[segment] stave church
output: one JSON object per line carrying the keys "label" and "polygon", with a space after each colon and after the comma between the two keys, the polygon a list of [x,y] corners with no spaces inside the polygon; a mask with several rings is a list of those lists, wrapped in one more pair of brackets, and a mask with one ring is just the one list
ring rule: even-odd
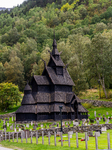
{"label": "stave church", "polygon": [[50,59],[48,64],[47,66],[45,60],[44,63],[44,68],[43,72],[41,76],[37,75],[33,75],[30,86],[27,82],[27,84],[24,89],[24,95],[22,100],[21,105],[16,112],[16,121],[27,121],[54,120],[60,120],[61,116],[60,115],[60,111],[59,106],[62,106],[62,119],[72,119],[70,120],[88,118],[88,111],[81,105],[80,100],[75,94],[72,90],[72,87],[75,86],[74,83],[69,74],[66,67],[61,59],[60,54],[57,49],[57,44],[55,38],[53,41],[53,49],[51,53],[50,51]]}

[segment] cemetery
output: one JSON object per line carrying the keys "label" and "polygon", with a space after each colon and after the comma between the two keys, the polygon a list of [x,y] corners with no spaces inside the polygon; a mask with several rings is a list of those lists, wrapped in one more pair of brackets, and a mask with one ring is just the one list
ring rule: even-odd
{"label": "cemetery", "polygon": [[[85,149],[92,150],[97,149],[97,145],[99,150],[100,149],[108,148],[108,146],[112,147],[112,140],[111,142],[112,136],[112,124],[111,111],[107,108],[105,112],[98,113],[100,112],[98,111],[93,111],[95,112],[90,111],[89,114],[90,119],[86,119],[78,120],[79,119],[71,120],[62,120],[62,122],[63,132],[59,132],[61,131],[60,129],[61,125],[60,121],[54,121],[50,122],[46,121],[41,122],[34,121],[20,122],[16,122],[16,115],[12,116],[14,115],[8,117],[8,113],[3,119],[3,114],[1,119],[0,120],[0,137],[1,143],[7,142],[12,144],[14,143],[18,145],[19,143],[26,144],[31,144],[35,146],[36,145],[40,145],[40,144],[44,145],[48,146],[47,145],[59,147],[61,146],[66,147],[73,147],[77,149]],[[94,119],[91,119],[91,115],[92,117]]]}

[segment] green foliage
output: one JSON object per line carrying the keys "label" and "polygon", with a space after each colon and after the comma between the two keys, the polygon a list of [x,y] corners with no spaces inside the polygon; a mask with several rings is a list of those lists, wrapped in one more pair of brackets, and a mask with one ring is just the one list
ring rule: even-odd
{"label": "green foliage", "polygon": [[94,24],[98,22],[100,22],[100,17],[98,15],[94,15],[94,16],[91,21],[92,24]]}
{"label": "green foliage", "polygon": [[[1,11],[0,14],[0,82],[7,81],[13,82],[19,86],[24,85],[25,80],[30,80],[30,76],[34,73],[37,74],[41,74],[44,66],[40,59],[41,56],[44,60],[44,56],[47,61],[49,57],[46,51],[47,48],[51,50],[54,36],[54,29],[55,31],[55,37],[59,46],[59,51],[66,52],[62,56],[63,61],[66,63],[70,62],[70,66],[68,69],[76,85],[75,89],[78,94],[80,90],[86,89],[91,82],[93,87],[96,86],[96,82],[94,83],[96,76],[92,70],[91,65],[85,57],[87,52],[96,45],[97,42],[92,43],[94,38],[99,33],[107,32],[112,33],[110,32],[112,21],[112,12],[111,1],[107,0],[74,0],[62,0],[57,1],[53,0],[47,0],[37,1],[27,0],[21,5],[12,9],[9,13],[6,9],[6,11]],[[97,58],[100,52],[95,50],[96,55],[94,55],[94,50],[90,50],[91,54],[86,58],[93,56]],[[112,80],[112,75],[110,71],[109,72],[110,81],[108,82],[106,78],[106,87],[110,87]],[[109,50],[112,45],[112,36],[106,36],[110,43]],[[110,56],[105,55],[109,58],[107,59],[110,60]],[[104,57],[103,56],[105,64],[107,64]],[[46,54],[48,58],[46,58],[44,54]],[[101,43],[104,41],[102,39]],[[88,51],[85,50],[88,48]]]}
{"label": "green foliage", "polygon": [[20,101],[21,97],[21,92],[20,94],[18,86],[15,85],[11,83],[6,82],[8,83],[0,83],[0,109],[3,110],[7,110],[12,107],[14,106],[12,105]]}
{"label": "green foliage", "polygon": [[92,103],[82,103],[83,106],[87,109],[93,108],[93,107]]}

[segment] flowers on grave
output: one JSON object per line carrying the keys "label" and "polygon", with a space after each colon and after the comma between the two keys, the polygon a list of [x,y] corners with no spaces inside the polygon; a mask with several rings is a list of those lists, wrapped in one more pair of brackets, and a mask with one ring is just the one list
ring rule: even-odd
{"label": "flowers on grave", "polygon": [[[58,142],[61,142],[61,140],[58,140]],[[63,139],[62,141],[64,141]]]}
{"label": "flowers on grave", "polygon": [[56,137],[60,137],[59,133],[58,135],[57,133]]}
{"label": "flowers on grave", "polygon": [[85,141],[86,140],[82,138],[81,141]]}

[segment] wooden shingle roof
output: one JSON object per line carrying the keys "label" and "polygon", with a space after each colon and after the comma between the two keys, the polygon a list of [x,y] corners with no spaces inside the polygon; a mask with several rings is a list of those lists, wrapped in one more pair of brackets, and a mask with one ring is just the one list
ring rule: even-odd
{"label": "wooden shingle roof", "polygon": [[36,108],[35,110],[36,105],[23,105],[21,106],[20,106],[16,112],[17,113],[35,113],[36,112]]}
{"label": "wooden shingle roof", "polygon": [[89,111],[85,108],[79,103],[78,106],[78,112],[88,113],[87,112]]}
{"label": "wooden shingle roof", "polygon": [[25,94],[23,97],[23,99],[21,103],[22,105],[29,104],[35,104],[36,103],[32,95],[33,94]]}
{"label": "wooden shingle roof", "polygon": [[36,110],[37,108],[36,112],[39,113],[49,113],[50,111],[50,106],[46,104],[37,104]]}
{"label": "wooden shingle roof", "polygon": [[47,76],[43,76],[35,75],[33,76],[38,86],[39,85],[49,85],[49,82],[47,78],[45,77]]}
{"label": "wooden shingle roof", "polygon": [[[59,60],[56,60],[51,54],[51,59],[52,59],[56,66],[63,66],[61,67],[65,66],[63,62],[60,57],[59,55]],[[50,59],[50,61],[51,61],[51,60]]]}
{"label": "wooden shingle roof", "polygon": [[47,71],[50,78],[53,84],[58,85],[67,85],[74,86],[75,85],[70,76],[67,70],[63,68],[63,75],[56,75],[56,73],[53,68],[49,67],[46,67],[46,71]]}
{"label": "wooden shingle roof", "polygon": [[69,107],[64,105],[65,104],[61,104],[57,103],[59,104],[52,104],[50,107],[50,112],[60,112],[59,106],[62,105],[63,106],[62,111],[63,112],[72,112],[70,111],[74,112],[73,108],[71,107],[72,108]]}
{"label": "wooden shingle roof", "polygon": [[33,94],[33,96],[36,102],[39,102],[44,103],[49,102],[47,103],[51,102],[51,97],[50,93],[37,92],[34,96]]}

